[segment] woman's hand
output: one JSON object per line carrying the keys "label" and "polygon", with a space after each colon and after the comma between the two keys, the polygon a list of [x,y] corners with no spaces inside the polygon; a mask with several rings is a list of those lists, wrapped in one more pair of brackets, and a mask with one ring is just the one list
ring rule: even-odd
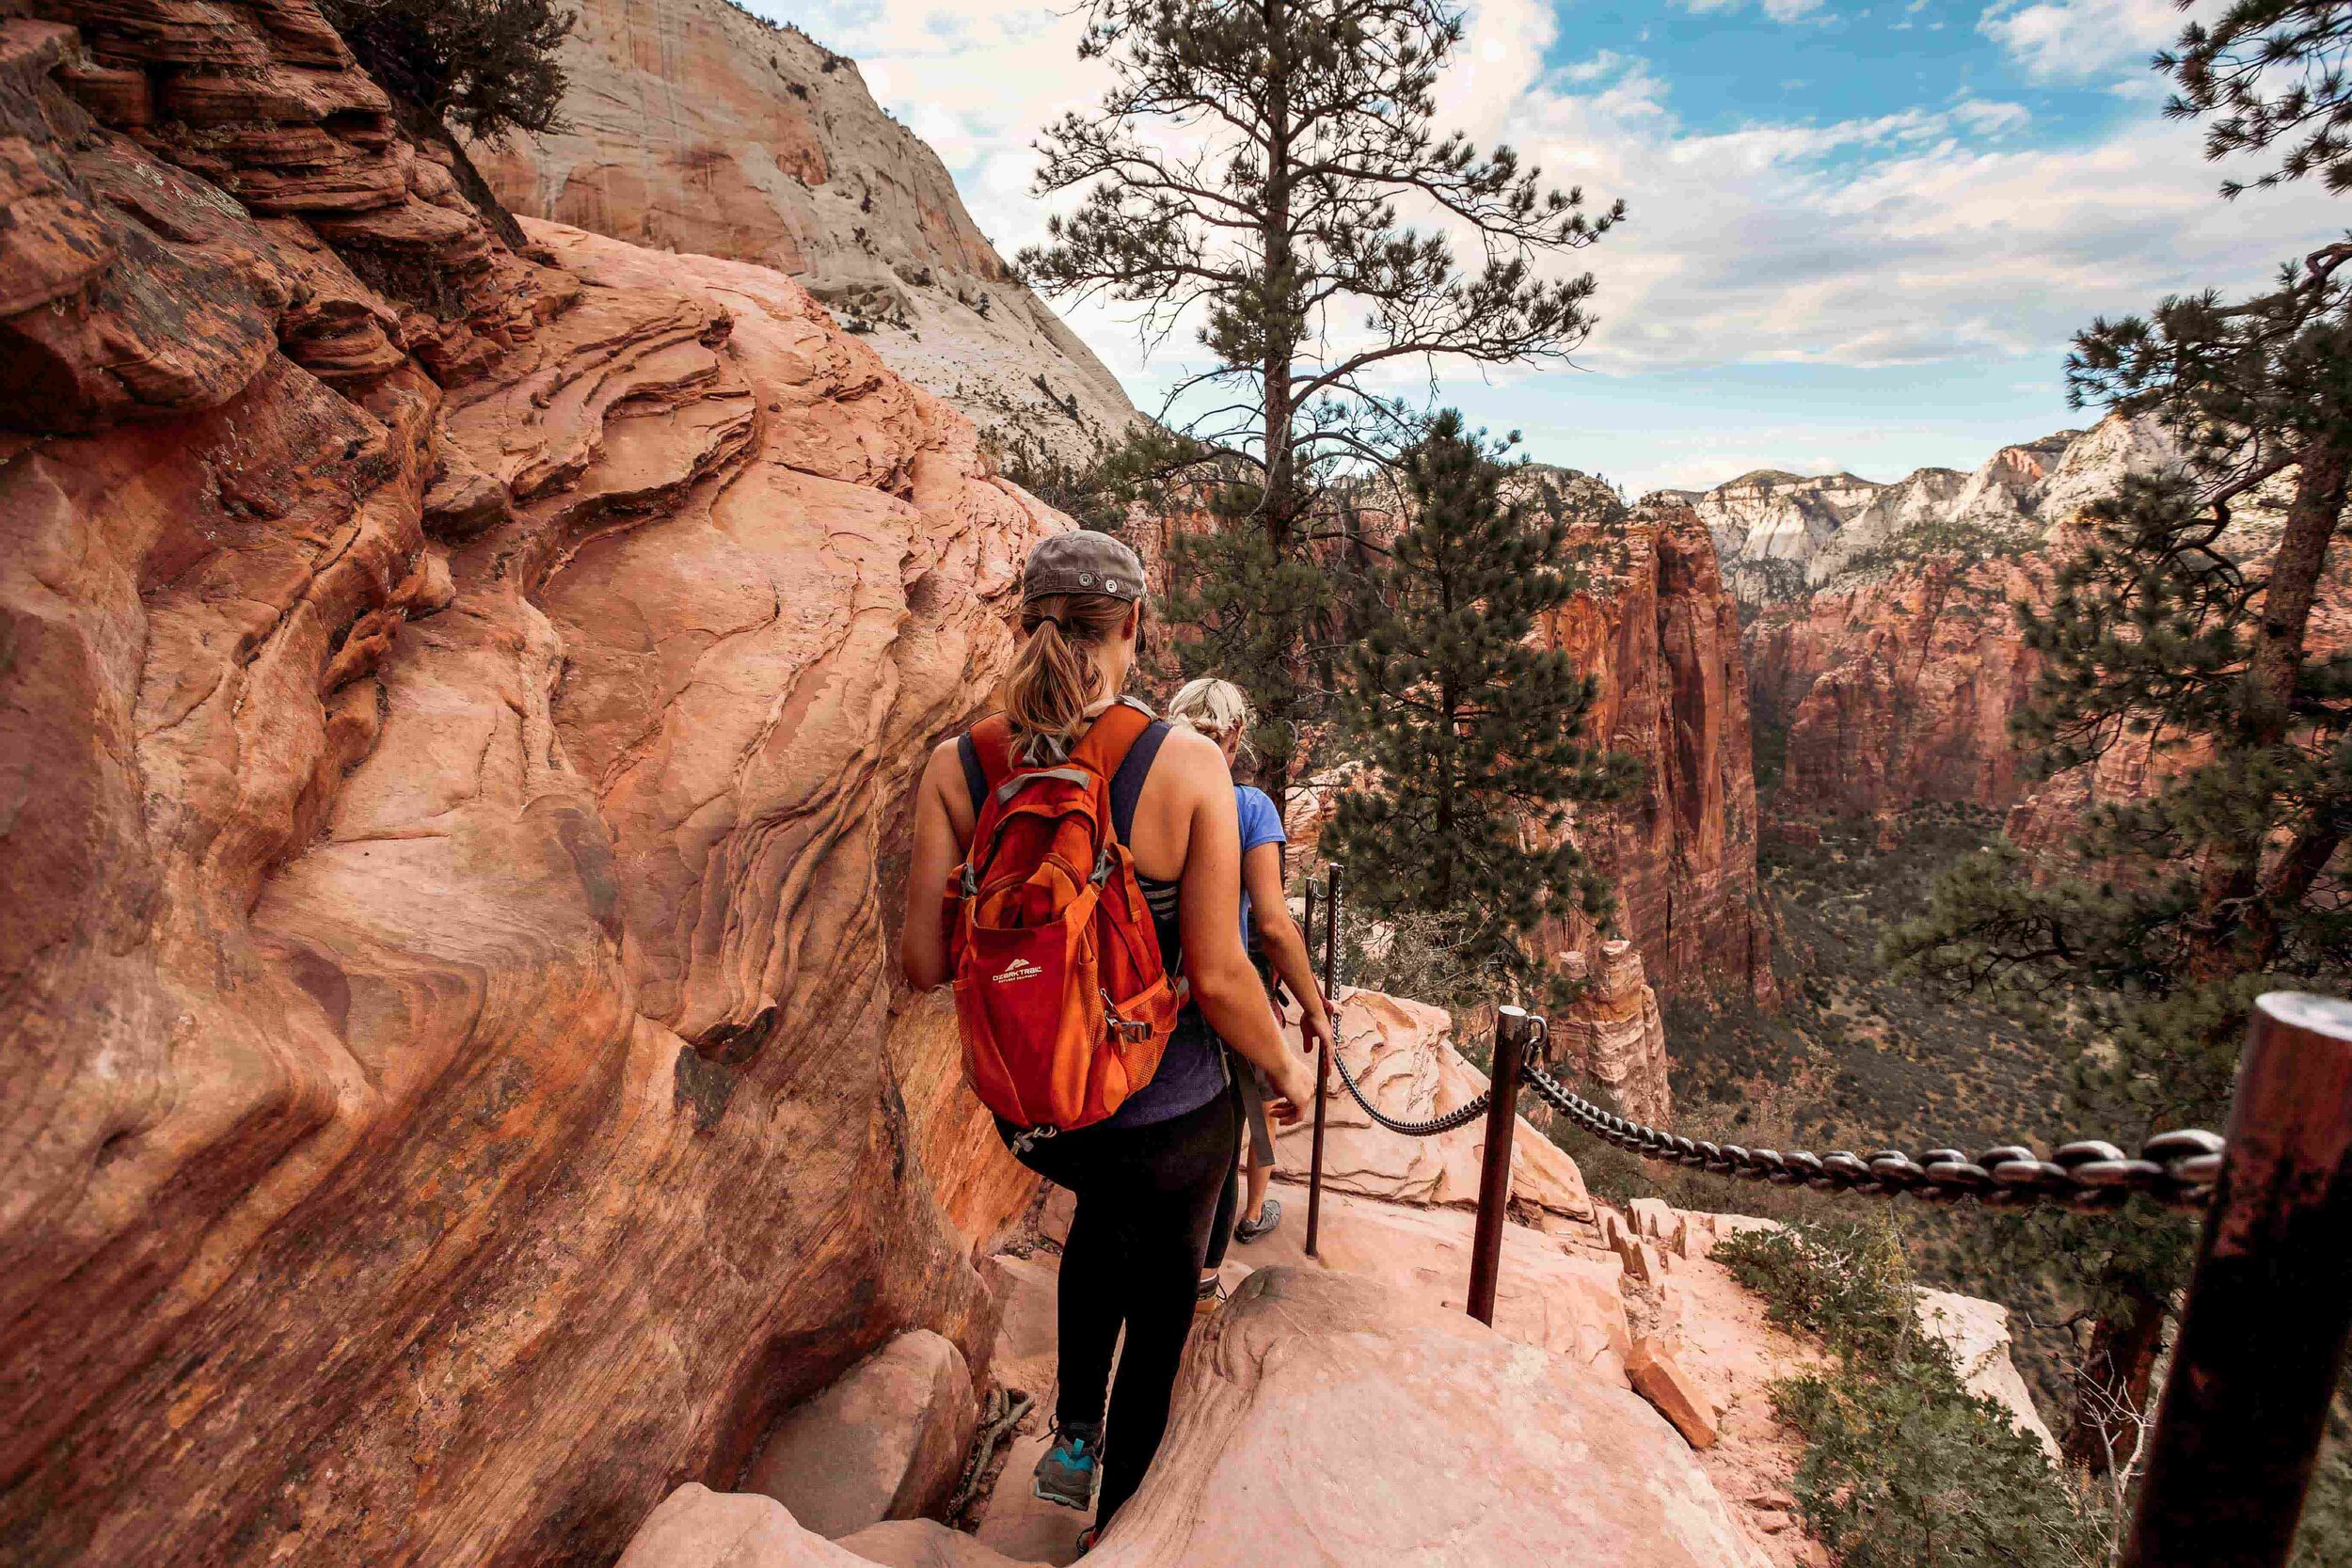
{"label": "woman's hand", "polygon": [[1271,1091],[1266,1101],[1267,1114],[1284,1126],[1296,1124],[1313,1104],[1315,1094],[1314,1075],[1308,1069],[1304,1058],[1285,1053],[1279,1069],[1268,1071]]}
{"label": "woman's hand", "polygon": [[1336,1045],[1334,1022],[1318,999],[1313,1006],[1303,1013],[1300,1023],[1302,1051],[1311,1057],[1320,1049],[1334,1049]]}

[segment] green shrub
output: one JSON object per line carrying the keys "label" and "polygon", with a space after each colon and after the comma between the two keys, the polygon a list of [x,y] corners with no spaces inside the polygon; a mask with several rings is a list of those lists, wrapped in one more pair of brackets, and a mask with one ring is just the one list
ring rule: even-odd
{"label": "green shrub", "polygon": [[2085,1568],[2106,1561],[2113,1523],[2055,1470],[2036,1438],[2017,1429],[2007,1408],[1967,1390],[1947,1349],[1916,1326],[1914,1288],[1900,1235],[1883,1217],[1875,1225],[1746,1231],[1719,1242],[1713,1256],[1765,1300],[1771,1320],[1818,1338],[1835,1357],[1832,1369],[1783,1380],[1771,1390],[1775,1409],[1806,1441],[1792,1490],[1808,1525],[1843,1568]]}
{"label": "green shrub", "polygon": [[558,10],[551,0],[324,0],[322,10],[377,84],[444,131],[460,129],[477,139],[497,143],[516,130],[538,134],[564,128],[560,109],[566,79],[558,55],[576,14]]}

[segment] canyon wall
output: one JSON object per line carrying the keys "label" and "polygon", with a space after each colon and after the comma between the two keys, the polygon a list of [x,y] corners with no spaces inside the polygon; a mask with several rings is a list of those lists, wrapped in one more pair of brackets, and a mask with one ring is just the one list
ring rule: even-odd
{"label": "canyon wall", "polygon": [[501,198],[517,214],[549,218],[653,248],[757,261],[796,277],[903,376],[951,403],[1005,447],[1079,461],[1131,422],[1136,410],[1102,363],[1007,266],[970,217],[938,156],[874,102],[854,61],[720,0],[579,0],[576,25],[559,55],[568,78],[562,130],[476,150],[475,158]]}
{"label": "canyon wall", "polygon": [[[1586,498],[1573,537],[1583,552],[1590,581],[1543,629],[1548,645],[1567,650],[1598,685],[1587,732],[1595,743],[1629,753],[1643,764],[1644,779],[1630,800],[1587,810],[1574,826],[1577,839],[1617,886],[1622,934],[1634,942],[1651,983],[1662,991],[1741,989],[1762,998],[1771,992],[1769,926],[1758,895],[1756,864],[1757,813],[1750,738],[1748,681],[1740,649],[1736,606],[1724,583],[1708,530],[1690,506],[1671,500],[1649,500],[1629,512],[1604,498]],[[1567,931],[1563,945],[1587,949],[1593,934]]]}
{"label": "canyon wall", "polygon": [[[1780,760],[1770,811],[1776,819],[1888,815],[1933,800],[2007,811],[2034,788],[2009,722],[2028,699],[2041,663],[2025,641],[2014,607],[2049,604],[2056,559],[2086,504],[2114,493],[2126,474],[2155,470],[2175,461],[2174,448],[2156,426],[2114,416],[2090,428],[1999,450],[1971,473],[1925,468],[1890,486],[1863,485],[1844,518],[1775,564],[1753,553],[1776,514],[1759,510],[1753,530],[1733,542],[1735,585],[1749,617],[1742,636],[1758,733]],[[1700,513],[1720,518],[1751,486],[1743,480],[1700,498]]]}
{"label": "canyon wall", "polygon": [[1781,733],[1785,752],[1773,809],[1777,817],[1872,816],[1929,801],[1963,802],[2003,810],[2031,787],[2008,723],[2029,694],[2040,658],[2024,641],[2011,603],[2047,604],[2050,567],[2042,556],[1978,561],[1945,554],[1894,572],[1837,580],[1798,601],[1766,610],[1744,632],[1756,722],[1764,731]]}
{"label": "canyon wall", "polygon": [[886,912],[899,906],[905,797],[926,745],[980,705],[1009,649],[1005,619],[1023,551],[1060,520],[989,473],[969,423],[894,373],[791,278],[746,263],[662,256],[551,226],[519,257],[498,243],[304,0],[8,0],[0,49],[0,866],[11,895],[0,919],[0,1534],[12,1562],[484,1564],[609,1561],[651,1504],[685,1478],[728,1486],[774,1414],[903,1326],[935,1327],[984,1366],[993,1311],[971,1255],[1028,1191],[958,1089],[951,1022],[893,993]]}

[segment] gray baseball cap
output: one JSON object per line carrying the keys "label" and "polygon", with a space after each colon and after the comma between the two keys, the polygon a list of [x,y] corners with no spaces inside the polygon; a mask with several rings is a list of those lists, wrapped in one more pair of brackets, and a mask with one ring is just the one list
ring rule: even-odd
{"label": "gray baseball cap", "polygon": [[1120,540],[1097,531],[1081,530],[1050,536],[1032,548],[1025,568],[1022,596],[1024,604],[1042,596],[1070,594],[1099,594],[1128,602],[1141,598],[1145,591],[1144,570],[1138,556]]}

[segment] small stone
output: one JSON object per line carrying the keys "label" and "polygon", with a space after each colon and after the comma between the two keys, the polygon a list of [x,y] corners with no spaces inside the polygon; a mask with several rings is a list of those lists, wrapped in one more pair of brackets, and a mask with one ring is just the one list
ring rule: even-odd
{"label": "small stone", "polygon": [[1720,1436],[1716,1414],[1710,1401],[1654,1337],[1637,1338],[1627,1360],[1627,1374],[1634,1389],[1659,1410],[1696,1450],[1711,1448]]}

